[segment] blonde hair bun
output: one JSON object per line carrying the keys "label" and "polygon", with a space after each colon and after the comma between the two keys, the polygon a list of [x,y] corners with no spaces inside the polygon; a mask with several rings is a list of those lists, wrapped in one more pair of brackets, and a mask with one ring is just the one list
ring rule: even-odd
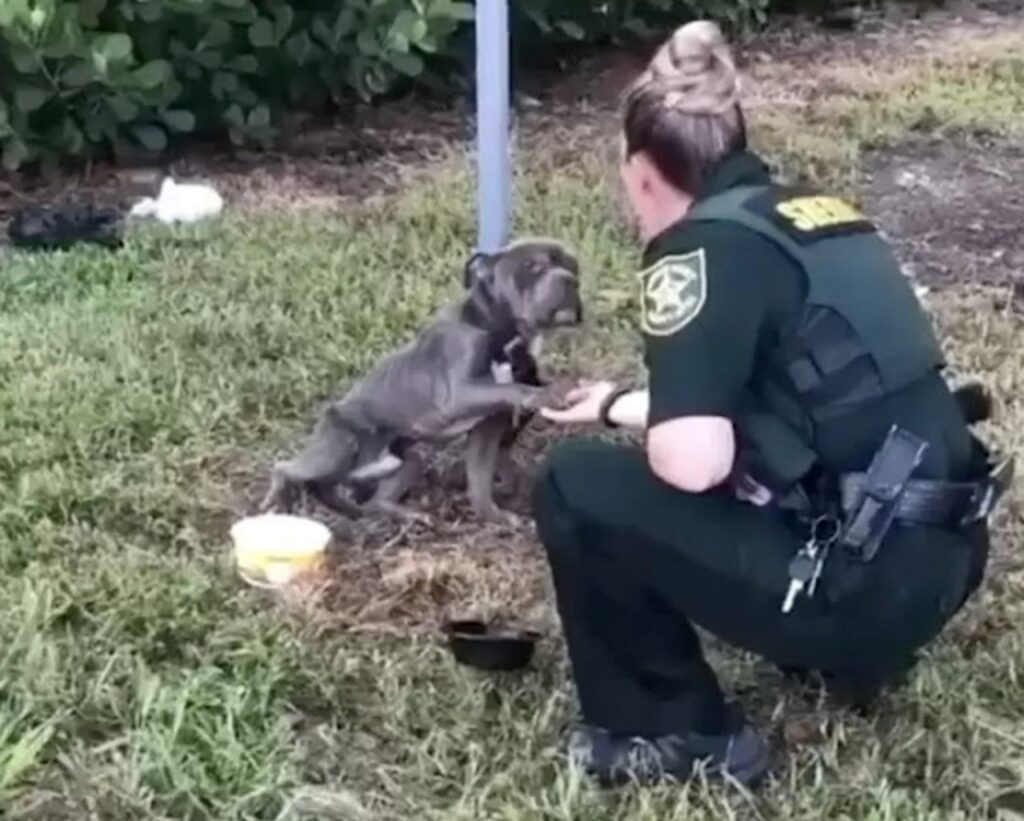
{"label": "blonde hair bun", "polygon": [[738,103],[740,84],[732,54],[719,27],[711,21],[694,21],[680,27],[661,47],[651,61],[640,83],[662,95],[666,108],[692,115],[719,115],[735,107]]}

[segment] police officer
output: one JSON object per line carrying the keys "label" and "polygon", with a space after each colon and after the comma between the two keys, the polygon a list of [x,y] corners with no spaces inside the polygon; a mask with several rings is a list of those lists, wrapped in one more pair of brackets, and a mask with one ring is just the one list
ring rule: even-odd
{"label": "police officer", "polygon": [[622,183],[647,250],[639,283],[648,385],[642,390],[601,382],[581,385],[545,417],[567,425],[596,422],[644,431],[642,449],[574,437],[551,450],[533,493],[534,516],[551,568],[583,719],[569,740],[570,757],[603,782],[690,776],[696,765],[751,785],[767,770],[768,744],[724,694],[703,655],[695,624],[786,669],[820,673],[840,693],[862,700],[910,666],[916,651],[935,637],[981,581],[988,548],[987,514],[1008,480],[970,430],[962,405],[941,376],[943,359],[929,323],[889,249],[868,221],[844,200],[775,184],[761,160],[748,150],[734,62],[718,28],[704,21],[684,26],[664,45],[625,96]]}

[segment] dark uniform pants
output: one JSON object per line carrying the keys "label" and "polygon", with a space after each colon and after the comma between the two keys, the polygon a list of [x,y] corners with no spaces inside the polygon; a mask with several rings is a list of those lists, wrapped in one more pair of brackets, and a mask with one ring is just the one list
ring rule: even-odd
{"label": "dark uniform pants", "polygon": [[901,669],[916,649],[933,639],[972,591],[971,565],[988,546],[937,530],[894,528],[856,591],[834,606],[822,594],[830,582],[827,572],[814,599],[801,597],[789,615],[779,611],[788,585],[788,565],[804,536],[775,512],[747,504],[722,491],[699,494],[682,493],[653,476],[642,450],[582,439],[560,443],[548,457],[534,490],[534,516],[548,557],[584,720],[611,731],[651,736],[687,731],[721,733],[726,712],[716,677],[704,659],[694,623],[731,644],[759,654],[781,666],[801,667],[853,678],[878,675]]}

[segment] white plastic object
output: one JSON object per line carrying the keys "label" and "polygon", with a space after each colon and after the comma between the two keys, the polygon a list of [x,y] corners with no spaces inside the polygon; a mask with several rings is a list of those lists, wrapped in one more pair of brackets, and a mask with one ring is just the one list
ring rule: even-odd
{"label": "white plastic object", "polygon": [[162,182],[159,194],[157,198],[147,197],[142,199],[131,208],[130,215],[136,217],[154,217],[161,222],[168,225],[178,223],[189,224],[216,217],[222,212],[224,204],[222,197],[215,189],[208,185],[196,183],[179,183],[170,177],[165,177]]}
{"label": "white plastic object", "polygon": [[231,527],[230,535],[234,545],[235,560],[240,575],[247,583],[260,587],[278,587],[286,585],[301,576],[314,571],[319,567],[331,538],[331,532],[325,525],[313,519],[283,514],[268,513],[241,519]]}

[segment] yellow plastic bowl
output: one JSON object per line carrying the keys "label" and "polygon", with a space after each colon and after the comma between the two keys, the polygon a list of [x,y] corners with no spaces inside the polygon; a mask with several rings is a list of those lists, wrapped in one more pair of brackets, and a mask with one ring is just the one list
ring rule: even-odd
{"label": "yellow plastic bowl", "polygon": [[239,574],[249,584],[262,587],[279,587],[317,570],[320,566],[332,534],[325,525],[312,519],[282,514],[265,514],[242,519],[233,525],[230,532]]}

